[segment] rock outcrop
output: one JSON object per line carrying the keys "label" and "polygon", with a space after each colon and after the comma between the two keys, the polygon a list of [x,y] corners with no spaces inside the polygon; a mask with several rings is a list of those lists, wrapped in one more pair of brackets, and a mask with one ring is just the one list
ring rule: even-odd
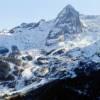
{"label": "rock outcrop", "polygon": [[60,12],[55,20],[55,24],[54,28],[50,31],[47,38],[46,45],[48,46],[59,43],[59,42],[63,42],[67,39],[65,38],[68,38],[68,35],[71,35],[82,32],[82,24],[79,17],[79,13],[70,5],[67,6]]}

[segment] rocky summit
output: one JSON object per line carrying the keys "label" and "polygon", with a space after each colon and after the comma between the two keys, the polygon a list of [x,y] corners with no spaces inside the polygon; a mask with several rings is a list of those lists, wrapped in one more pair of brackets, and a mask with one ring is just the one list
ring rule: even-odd
{"label": "rocky summit", "polygon": [[[78,10],[77,12],[71,5],[67,5],[58,15],[56,19],[56,25],[57,27],[61,27],[62,28],[62,32],[63,31],[66,33],[77,33],[82,32],[82,24],[81,26],[82,23],[80,21]],[[65,30],[67,31],[64,31]]]}
{"label": "rocky summit", "polygon": [[54,22],[56,24],[54,26],[49,33],[47,39],[46,44],[49,45],[60,43],[58,42],[60,41],[64,42],[68,36],[66,35],[73,34],[71,35],[76,34],[82,32],[82,24],[80,20],[80,16],[78,12],[79,11],[77,11],[70,5],[68,5],[59,13]]}

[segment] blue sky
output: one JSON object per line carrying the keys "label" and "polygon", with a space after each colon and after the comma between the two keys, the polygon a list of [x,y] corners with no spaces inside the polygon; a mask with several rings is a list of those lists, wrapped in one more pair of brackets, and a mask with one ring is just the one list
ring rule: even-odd
{"label": "blue sky", "polygon": [[32,22],[37,21],[41,19],[44,19],[49,20],[56,17],[57,15],[62,9],[63,8],[68,4],[70,4],[74,6],[80,13],[87,14],[91,14],[100,15],[100,0],[0,0],[0,29],[5,28],[10,28],[20,24],[20,23],[25,22]]}

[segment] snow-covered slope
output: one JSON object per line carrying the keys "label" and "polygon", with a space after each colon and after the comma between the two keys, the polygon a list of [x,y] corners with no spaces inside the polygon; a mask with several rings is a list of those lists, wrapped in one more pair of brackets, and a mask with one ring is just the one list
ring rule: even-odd
{"label": "snow-covered slope", "polygon": [[52,26],[52,22],[46,23],[48,22],[40,22],[39,26],[35,28],[32,29],[24,28],[21,27],[13,29],[14,31],[14,33],[9,33],[0,35],[0,46],[4,46],[9,48],[13,45],[15,45],[21,50],[36,48],[41,48],[41,49],[43,48],[45,44],[45,40],[48,34],[47,34],[51,28]]}

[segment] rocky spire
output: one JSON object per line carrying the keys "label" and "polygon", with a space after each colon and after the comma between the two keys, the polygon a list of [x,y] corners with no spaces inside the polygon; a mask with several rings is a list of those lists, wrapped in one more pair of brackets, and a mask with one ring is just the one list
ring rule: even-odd
{"label": "rocky spire", "polygon": [[79,14],[71,5],[67,5],[58,15],[56,19],[56,26],[59,27],[63,28],[63,30],[67,30],[64,32],[71,33],[78,33],[82,31],[81,22],[80,21]]}

